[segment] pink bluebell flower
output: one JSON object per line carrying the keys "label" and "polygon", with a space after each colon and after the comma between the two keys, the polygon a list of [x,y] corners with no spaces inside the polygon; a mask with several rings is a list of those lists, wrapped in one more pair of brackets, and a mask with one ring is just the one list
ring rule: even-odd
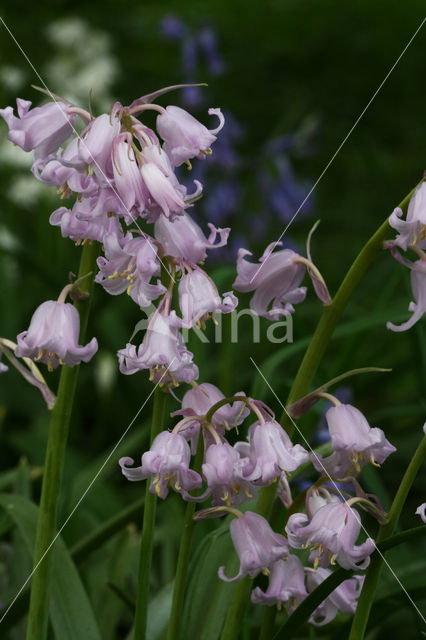
{"label": "pink bluebell flower", "polygon": [[30,109],[32,102],[17,98],[17,107],[18,117],[14,116],[12,106],[0,110],[0,115],[6,122],[9,128],[8,139],[26,151],[34,150],[36,158],[46,157],[55,150],[72,135],[75,116],[67,112],[71,105],[61,102],[50,102],[40,107]]}
{"label": "pink bluebell flower", "polygon": [[224,442],[212,444],[206,449],[204,462],[202,466],[202,473],[207,483],[207,490],[199,499],[204,499],[211,495],[213,496],[212,505],[237,505],[256,497],[256,491],[254,487],[244,479],[244,468],[248,462],[247,458],[242,458],[236,449],[224,440]]}
{"label": "pink bluebell flower", "polygon": [[389,225],[398,232],[397,238],[389,243],[392,246],[397,246],[401,248],[405,251],[411,245],[415,245],[426,250],[426,181],[423,181],[417,188],[410,200],[408,207],[406,219],[402,220],[403,212],[399,207],[395,208],[389,219]]}
{"label": "pink bluebell flower", "polygon": [[47,364],[49,370],[53,370],[62,364],[72,367],[82,362],[88,362],[98,350],[98,344],[95,337],[86,345],[81,347],[78,343],[80,327],[80,318],[77,310],[72,304],[58,301],[46,301],[37,308],[32,317],[29,329],[17,335],[17,346],[15,352],[16,357],[28,357]]}
{"label": "pink bluebell flower", "polygon": [[415,513],[417,514],[415,515],[419,515],[423,522],[426,524],[426,503],[422,503],[417,509]]}
{"label": "pink bluebell flower", "polygon": [[154,285],[150,283],[151,277],[160,275],[160,264],[157,256],[158,248],[153,239],[147,236],[133,237],[131,232],[122,237],[114,233],[104,235],[103,241],[105,257],[98,257],[97,264],[100,270],[94,280],[101,284],[106,291],[113,295],[118,295],[127,290],[128,295],[142,308],[148,306],[167,290],[158,279]]}
{"label": "pink bluebell flower", "polygon": [[[358,598],[362,588],[365,576],[355,575],[354,576],[342,582],[314,611],[309,620],[310,623],[316,626],[322,626],[327,624],[336,617],[338,612],[351,613],[355,613]],[[326,568],[320,567],[316,569],[306,568],[307,578],[306,583],[309,594],[326,579],[333,572]]]}
{"label": "pink bluebell flower", "polygon": [[126,348],[118,351],[120,371],[128,376],[141,370],[150,369],[151,373],[150,380],[162,385],[171,383],[177,386],[181,381],[189,383],[198,377],[198,368],[193,362],[193,354],[186,348],[179,330],[180,322],[173,311],[170,315],[164,315],[158,310],[152,314],[142,342],[139,348],[129,343]]}
{"label": "pink bluebell flower", "polygon": [[[191,265],[204,261],[207,256],[207,250],[225,246],[230,232],[230,228],[216,228],[213,224],[209,224],[210,234],[208,239],[198,225],[187,212],[182,215],[170,220],[163,216],[158,219],[155,224],[155,238],[160,242],[164,249],[164,254],[183,260]],[[215,243],[217,236],[219,236],[219,242]]]}
{"label": "pink bluebell flower", "polygon": [[202,159],[209,150],[211,145],[216,139],[216,135],[224,125],[224,117],[219,109],[209,109],[209,115],[216,115],[219,119],[219,124],[217,128],[209,130],[191,115],[186,111],[177,106],[169,105],[157,118],[156,125],[159,133],[164,142],[164,149],[169,156],[174,166],[178,166],[192,158],[196,157]]}
{"label": "pink bluebell flower", "polygon": [[211,278],[202,270],[198,268],[186,274],[182,277],[179,283],[179,304],[182,314],[184,328],[190,328],[198,324],[204,325],[204,321],[212,315],[223,313],[229,313],[233,311],[237,305],[238,301],[231,291],[224,294],[222,300],[219,295],[216,286]]}
{"label": "pink bluebell flower", "polygon": [[186,496],[188,491],[201,487],[202,481],[200,475],[189,468],[191,456],[189,446],[185,439],[178,433],[163,431],[153,440],[150,450],[143,454],[141,459],[142,465],[136,468],[129,468],[135,461],[129,457],[124,457],[119,460],[123,475],[130,481],[139,481],[151,476],[150,492],[155,494],[164,499],[168,494],[168,487],[171,486],[173,490]]}
{"label": "pink bluebell flower", "polygon": [[317,510],[308,525],[309,518],[306,514],[300,513],[291,514],[286,527],[289,544],[294,548],[301,548],[312,547],[311,557],[315,562],[315,568],[319,565],[326,568],[329,563],[333,564],[337,561],[344,569],[365,569],[371,561],[369,557],[375,548],[374,540],[369,538],[359,546],[355,545],[361,529],[361,521],[358,512],[346,503],[330,503]]}
{"label": "pink bluebell flower", "polygon": [[423,316],[426,311],[426,254],[422,253],[423,255],[419,260],[413,263],[406,261],[407,266],[411,269],[411,284],[414,300],[414,301],[409,304],[409,311],[413,313],[410,319],[401,325],[396,325],[390,322],[386,324],[387,328],[396,332],[401,332],[409,329],[415,325]]}
{"label": "pink bluebell flower", "polygon": [[265,518],[248,510],[243,516],[233,519],[230,526],[231,537],[240,560],[240,569],[236,576],[230,578],[225,575],[224,566],[219,568],[218,574],[221,579],[227,582],[234,582],[243,578],[248,575],[253,578],[261,572],[269,570],[275,562],[288,556],[289,550],[287,539],[283,536],[274,532]]}
{"label": "pink bluebell flower", "polygon": [[320,472],[326,472],[333,477],[342,478],[349,473],[355,474],[360,472],[362,467],[369,463],[376,464],[382,464],[395,449],[386,438],[384,432],[378,428],[371,428],[363,414],[354,406],[347,404],[341,404],[329,408],[325,415],[327,422],[334,454],[325,459],[318,454],[311,454],[311,460],[316,470]]}
{"label": "pink bluebell flower", "polygon": [[280,477],[283,472],[291,472],[309,460],[309,453],[299,444],[293,445],[286,431],[274,420],[270,419],[263,423],[257,422],[250,427],[248,432],[250,465],[245,476],[247,480],[261,486],[266,485]]}
{"label": "pink bluebell flower", "polygon": [[285,560],[277,560],[272,566],[270,570],[269,582],[267,590],[263,592],[258,586],[253,590],[251,596],[251,601],[256,604],[269,605],[277,605],[280,610],[283,604],[288,613],[292,613],[297,606],[308,594],[305,585],[305,579],[304,568],[299,558],[293,554],[289,554]]}
{"label": "pink bluebell flower", "polygon": [[232,287],[239,292],[255,292],[250,302],[250,307],[255,314],[269,319],[276,319],[294,312],[293,304],[301,302],[306,298],[306,287],[299,287],[305,275],[305,266],[298,261],[299,255],[289,249],[280,250],[274,253],[273,249],[282,243],[270,243],[258,263],[252,263],[247,261],[246,257],[252,255],[247,249],[239,249],[237,263],[237,269],[238,275]]}
{"label": "pink bluebell flower", "polygon": [[[182,400],[182,410],[192,410],[194,415],[201,416],[206,415],[210,408],[214,405],[225,398],[224,394],[214,385],[210,383],[201,383],[186,392]],[[228,429],[241,424],[250,412],[243,402],[236,401],[232,404],[226,404],[216,410],[212,418],[212,424],[217,427],[220,426]],[[232,395],[246,395],[242,392],[238,392]]]}

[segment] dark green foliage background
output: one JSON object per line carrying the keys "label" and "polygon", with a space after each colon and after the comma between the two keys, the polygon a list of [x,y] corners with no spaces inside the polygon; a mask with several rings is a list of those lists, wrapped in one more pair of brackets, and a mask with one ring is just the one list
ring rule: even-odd
{"label": "dark green foliage background", "polygon": [[[124,104],[162,86],[182,82],[178,46],[159,37],[159,20],[171,12],[195,29],[207,21],[217,29],[220,49],[228,69],[218,78],[204,77],[202,68],[194,81],[208,81],[208,106],[220,106],[231,112],[247,133],[237,147],[244,161],[241,179],[250,196],[250,208],[232,223],[234,231],[246,236],[246,246],[257,255],[264,250],[251,230],[251,214],[267,216],[269,243],[282,232],[283,223],[273,217],[252,186],[262,160],[259,150],[266,139],[296,130],[306,118],[314,117],[318,123],[315,154],[292,158],[297,174],[315,182],[424,17],[424,3],[419,0],[344,3],[328,0],[201,2],[46,2],[30,4],[20,1],[3,3],[1,15],[37,70],[56,53],[45,37],[45,26],[53,20],[76,16],[109,35],[120,69],[112,93]],[[424,74],[426,31],[424,26],[318,185],[315,217],[322,220],[313,242],[314,257],[333,293],[365,241],[420,179],[425,168],[426,132]],[[341,320],[350,329],[331,343],[315,380],[318,385],[346,370],[364,366],[392,367],[392,373],[366,375],[353,380],[354,402],[374,426],[380,426],[398,449],[380,471],[365,472],[365,488],[378,493],[387,508],[421,434],[425,419],[426,355],[425,320],[405,334],[387,332],[385,320],[405,320],[411,295],[408,274],[385,253],[376,260]],[[48,224],[48,215],[57,205],[48,198],[19,207],[6,196],[14,171],[0,161],[0,225],[20,239],[18,248],[0,247],[0,335],[12,339],[27,326],[34,308],[44,300],[56,297],[72,271],[77,271],[80,250]],[[81,369],[65,474],[61,521],[66,517],[152,388],[145,375],[117,376],[109,388],[100,387],[96,359]],[[218,384],[226,394],[255,391],[279,413],[281,409],[256,374],[250,356],[261,366],[281,348],[284,360],[268,370],[268,380],[284,403],[303,353],[303,341],[311,335],[322,310],[310,287],[307,303],[299,306],[294,317],[294,348],[266,342],[267,322],[261,324],[262,342],[253,345],[249,321],[241,321],[238,344],[202,344],[194,337],[189,344],[200,367],[200,380]],[[39,395],[12,370],[0,378],[0,468],[5,472],[15,467],[24,455],[32,468],[42,465],[48,415]],[[82,571],[99,620],[106,602],[112,603],[108,622],[103,624],[104,638],[125,637],[130,619],[126,608],[108,588],[108,580],[116,583],[127,593],[134,594],[137,529],[132,526],[91,557]],[[121,477],[115,454],[64,531],[63,536],[68,545],[141,495],[143,485],[130,485]],[[101,355],[113,354],[126,343],[141,314],[129,297],[112,298],[96,287],[88,337],[98,336]],[[182,506],[174,495],[160,508],[153,581],[154,593],[173,578]],[[407,601],[403,601],[371,634],[371,638],[400,637],[416,637],[417,618]],[[17,66],[26,74],[28,88],[21,97],[40,101],[29,85],[40,83],[4,27],[0,25],[0,63]],[[147,405],[121,446],[119,454],[139,457],[146,446],[151,404]],[[397,575],[405,571],[415,587],[421,553],[418,549],[399,549],[389,557]],[[400,520],[403,529],[419,524],[414,508],[426,499],[425,484],[421,473]],[[214,264],[212,274],[226,292],[234,279],[234,266]],[[292,239],[303,245],[313,219],[299,219],[289,230]],[[300,426],[308,435],[318,422],[318,410],[300,420]],[[12,105],[16,97],[0,85],[0,106]],[[11,598],[20,582],[15,573],[0,600]],[[337,637],[340,628],[336,622],[332,629],[313,631],[314,636]],[[399,590],[389,575],[384,575],[382,592]],[[28,490],[37,503],[41,480],[35,479]],[[197,538],[216,525],[211,521],[197,527]],[[47,374],[52,388],[56,388],[58,373]],[[246,628],[244,638],[256,637],[256,629]],[[0,137],[6,137],[6,126],[0,122]],[[241,307],[249,302],[241,295]],[[178,407],[170,400],[170,412]]]}

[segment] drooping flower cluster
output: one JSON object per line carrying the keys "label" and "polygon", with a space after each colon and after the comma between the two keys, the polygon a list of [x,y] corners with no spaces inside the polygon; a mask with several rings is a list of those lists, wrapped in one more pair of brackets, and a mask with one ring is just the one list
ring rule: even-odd
{"label": "drooping flower cluster", "polygon": [[[220,109],[210,109],[209,114],[218,118],[218,127],[209,130],[185,110],[172,105],[164,108],[153,102],[172,87],[140,98],[127,107],[115,102],[110,112],[94,117],[89,112],[60,99],[32,109],[30,102],[17,99],[17,117],[10,106],[0,111],[9,128],[9,139],[27,151],[34,151],[33,175],[46,185],[55,186],[64,200],[76,196],[74,204],[60,207],[50,215],[50,224],[60,227],[62,235],[70,238],[77,244],[96,241],[102,243],[104,255],[98,258],[99,271],[95,279],[109,294],[118,295],[125,291],[142,308],[150,308],[151,313],[144,339],[139,347],[129,343],[118,354],[121,372],[128,374],[150,368],[152,381],[162,384],[189,382],[198,377],[198,369],[182,338],[181,329],[204,325],[208,317],[232,311],[238,302],[231,291],[220,296],[214,283],[200,266],[209,250],[226,244],[230,229],[217,229],[211,224],[208,238],[187,211],[202,192],[202,184],[195,180],[195,190],[190,195],[175,175],[175,168],[185,162],[190,168],[192,158],[204,159],[224,123]],[[94,354],[93,343],[77,354],[67,342],[68,337],[76,345],[76,319],[68,319],[69,330],[60,329],[65,325],[49,300],[36,312],[29,331],[19,335],[18,353],[40,359],[54,369],[59,363],[71,365],[90,358]],[[137,118],[147,111],[157,111],[157,133]],[[173,286],[178,278],[180,317],[171,307]],[[139,226],[143,223],[156,223],[150,236]],[[75,128],[77,117],[83,120],[84,130],[78,135]],[[75,315],[76,311],[62,305],[63,315]],[[152,303],[160,298],[157,309],[152,313]],[[161,281],[161,268],[166,277]]]}
{"label": "drooping flower cluster", "polygon": [[[410,270],[411,285],[414,301],[410,302],[408,309],[413,314],[407,321],[400,325],[396,325],[391,322],[387,322],[387,328],[396,332],[401,332],[409,329],[419,321],[426,311],[426,181],[426,177],[415,191],[409,202],[406,220],[402,219],[403,213],[402,209],[398,207],[394,210],[389,219],[389,225],[399,233],[395,239],[387,243],[393,257]],[[418,258],[414,263],[400,254],[399,249],[405,251],[410,250],[416,254]]]}
{"label": "drooping flower cluster", "polygon": [[[211,497],[211,504],[196,513],[196,520],[228,513],[237,516],[230,524],[230,534],[241,565],[237,574],[230,577],[224,566],[217,569],[221,580],[232,582],[263,573],[269,576],[269,586],[264,591],[257,585],[252,592],[252,601],[259,604],[283,606],[290,614],[310,592],[329,575],[336,563],[345,569],[362,570],[368,566],[375,544],[371,537],[358,544],[362,526],[359,512],[352,506],[358,503],[380,519],[385,515],[374,497],[367,496],[353,477],[356,495],[341,492],[335,483],[327,489],[323,482],[331,479],[329,471],[321,467],[322,477],[306,493],[306,513],[293,513],[289,518],[283,535],[272,530],[270,524],[260,515],[249,510],[244,513],[235,508],[256,497],[258,488],[275,483],[280,487],[279,495],[284,494],[286,507],[291,504],[290,475],[311,459],[316,469],[318,461],[299,444],[294,444],[266,405],[240,394],[227,399],[213,384],[193,384],[193,388],[184,395],[181,409],[173,414],[183,416],[171,432],[163,431],[154,441],[149,451],[141,455],[141,467],[132,467],[134,459],[126,457],[120,460],[121,472],[131,481],[151,478],[150,491],[162,498],[166,498],[170,487],[188,501],[204,502]],[[351,471],[355,476],[366,462],[382,462],[394,450],[380,429],[371,429],[362,414],[353,406],[340,404],[329,409],[327,416],[332,446],[339,459],[328,466],[333,475],[336,470],[343,475]],[[338,611],[354,612],[363,579],[357,575],[343,583],[315,610],[310,619],[311,624],[322,625],[334,618]],[[247,438],[230,444],[226,434],[235,427],[244,424],[251,413],[257,418],[248,428]],[[201,437],[203,446],[203,460],[197,469],[191,468],[191,454],[195,455]],[[310,565],[303,565],[295,550],[308,548]]]}

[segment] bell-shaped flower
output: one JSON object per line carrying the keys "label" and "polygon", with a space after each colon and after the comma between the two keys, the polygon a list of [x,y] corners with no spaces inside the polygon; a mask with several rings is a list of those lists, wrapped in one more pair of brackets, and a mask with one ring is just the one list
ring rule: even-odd
{"label": "bell-shaped flower", "polygon": [[[230,228],[220,229],[208,224],[211,232],[208,239],[204,234],[198,224],[192,219],[188,213],[183,213],[183,215],[176,217],[172,220],[168,219],[164,216],[160,216],[155,224],[155,237],[161,244],[164,250],[164,254],[180,259],[192,265],[202,262],[207,256],[207,250],[222,247],[226,245],[230,230]],[[219,234],[219,242],[215,244],[216,238]]]}
{"label": "bell-shaped flower", "polygon": [[225,293],[222,301],[213,280],[201,269],[197,268],[189,273],[185,274],[181,279],[179,283],[179,304],[183,319],[183,326],[186,328],[191,328],[196,325],[204,326],[204,321],[209,318],[209,314],[226,313],[232,312],[238,304],[237,298],[230,292]]}
{"label": "bell-shaped flower", "polygon": [[62,198],[69,197],[72,192],[89,196],[94,196],[98,194],[99,186],[93,175],[85,175],[84,171],[65,165],[58,153],[56,156],[50,155],[45,158],[39,159],[34,162],[31,170],[33,174],[39,181],[48,186],[56,186]]}
{"label": "bell-shaped flower", "polygon": [[257,422],[250,427],[248,433],[250,466],[246,475],[246,479],[260,486],[267,485],[280,477],[281,473],[293,471],[309,460],[309,453],[299,444],[293,445],[286,431],[274,420],[269,420],[263,423]]}
{"label": "bell-shaped flower", "polygon": [[333,454],[324,460],[319,454],[312,454],[311,459],[316,470],[320,472],[332,472],[332,477],[342,478],[350,473],[355,474],[360,472],[362,467],[369,462],[373,464],[382,464],[390,454],[397,450],[388,442],[382,429],[370,427],[364,415],[354,406],[347,404],[340,404],[329,408],[325,415],[327,421],[333,452],[340,454],[333,458]]}
{"label": "bell-shaped flower", "polygon": [[241,457],[237,450],[227,442],[222,442],[209,445],[205,454],[205,460],[202,466],[202,473],[207,483],[207,490],[202,497],[204,499],[213,494],[212,505],[237,505],[255,497],[256,493],[255,489],[244,478],[244,466],[247,464],[248,460]]}
{"label": "bell-shaped flower", "polygon": [[186,348],[179,330],[179,320],[173,312],[169,315],[164,315],[157,310],[150,318],[147,329],[142,342],[138,349],[133,345],[129,343],[126,348],[118,351],[120,371],[128,376],[142,370],[151,369],[151,380],[162,385],[170,383],[177,385],[181,382],[189,383],[198,377],[198,368],[193,362],[193,354]]}
{"label": "bell-shaped flower", "polygon": [[26,151],[34,150],[36,158],[46,157],[55,150],[72,135],[75,116],[69,115],[67,111],[71,105],[61,102],[50,102],[40,107],[36,107],[30,110],[32,102],[17,98],[17,105],[18,117],[14,116],[12,106],[0,110],[0,117],[4,118],[9,128],[8,139]]}
{"label": "bell-shaped flower", "polygon": [[115,137],[119,135],[121,127],[121,121],[114,115],[106,114],[102,114],[89,123],[79,140],[79,155],[83,162],[88,165],[95,165],[101,171],[110,175],[113,169],[112,164],[112,148]]}
{"label": "bell-shaped flower", "polygon": [[312,548],[311,559],[315,560],[314,567],[327,567],[329,563],[333,564],[337,561],[344,569],[365,569],[368,565],[370,560],[369,556],[375,548],[374,540],[369,538],[359,546],[355,545],[361,529],[361,521],[358,512],[346,503],[331,503],[322,507],[315,512],[310,523],[306,524],[309,520],[308,515],[301,513],[295,513],[290,516],[286,528],[289,544],[294,548]]}
{"label": "bell-shaped flower", "polygon": [[410,200],[408,207],[406,219],[402,220],[403,214],[402,208],[396,207],[389,219],[390,226],[396,230],[398,234],[395,240],[391,241],[390,245],[401,247],[405,251],[411,245],[415,245],[421,248],[426,248],[426,181],[423,181],[417,188]]}
{"label": "bell-shaped flower", "polygon": [[[342,582],[314,611],[309,620],[310,623],[316,626],[322,626],[327,624],[334,619],[339,611],[345,613],[355,613],[358,598],[362,588],[365,576],[355,575],[354,576]],[[307,577],[306,583],[309,594],[318,586],[333,572],[329,569],[320,567],[316,569],[306,569]]]}
{"label": "bell-shaped flower", "polygon": [[308,594],[305,585],[305,581],[304,568],[299,558],[293,554],[289,554],[286,560],[277,560],[271,567],[268,587],[266,591],[262,591],[258,586],[252,592],[251,597],[251,601],[256,604],[269,605],[277,605],[280,609],[283,603],[288,613],[292,613],[293,611]]}
{"label": "bell-shaped flower", "polygon": [[119,460],[123,475],[130,481],[136,481],[145,479],[151,475],[150,492],[155,494],[164,499],[168,494],[169,485],[177,492],[186,497],[188,491],[201,487],[202,480],[199,474],[189,468],[191,456],[189,446],[185,439],[178,433],[163,431],[153,440],[150,450],[142,455],[141,466],[136,468],[129,468],[128,465],[132,465],[134,461],[129,457],[124,457]]}
{"label": "bell-shaped flower", "polygon": [[400,326],[396,325],[390,322],[386,324],[387,328],[396,332],[401,332],[409,329],[417,323],[422,317],[426,311],[426,254],[423,254],[422,258],[411,265],[411,286],[414,298],[414,301],[409,304],[409,310],[412,314],[411,318]]}
{"label": "bell-shaped flower", "polygon": [[[182,411],[192,410],[194,415],[201,416],[207,414],[211,407],[225,398],[224,394],[214,385],[210,383],[202,383],[187,391],[182,400]],[[221,427],[229,428],[240,425],[249,414],[250,412],[244,403],[236,401],[232,404],[225,404],[216,410],[212,418],[212,424]],[[237,392],[233,396],[246,395],[242,392]]]}
{"label": "bell-shaped flower", "polygon": [[186,206],[181,190],[176,185],[173,180],[166,176],[158,165],[152,162],[147,162],[141,166],[141,173],[145,187],[149,195],[147,203],[147,208],[157,207],[168,218],[178,215],[182,215]]}
{"label": "bell-shaped flower", "polygon": [[157,117],[156,126],[160,136],[164,141],[164,148],[171,160],[174,166],[178,166],[192,158],[196,157],[202,159],[205,155],[210,153],[210,146],[216,139],[216,135],[224,125],[224,117],[219,109],[208,109],[209,115],[216,115],[219,119],[219,126],[215,129],[209,130],[185,110],[176,106],[170,105]]}
{"label": "bell-shaped flower", "polygon": [[219,568],[218,574],[221,579],[227,582],[234,582],[243,578],[248,575],[253,578],[262,571],[267,571],[275,562],[288,556],[289,549],[287,539],[283,536],[274,532],[265,518],[248,510],[244,515],[233,520],[230,525],[230,532],[233,543],[240,560],[240,568],[238,574],[230,579],[225,575],[224,566]]}
{"label": "bell-shaped flower", "polygon": [[417,514],[415,515],[419,515],[423,522],[426,524],[426,503],[422,503],[417,509],[415,513]]}
{"label": "bell-shaped flower", "polygon": [[49,370],[56,369],[60,363],[72,367],[82,362],[88,362],[98,350],[98,344],[95,337],[87,345],[83,346],[78,345],[80,326],[80,318],[77,310],[72,304],[55,301],[46,301],[37,308],[32,317],[28,331],[21,332],[17,337],[17,346],[15,352],[16,357],[28,357],[47,364]]}
{"label": "bell-shaped flower", "polygon": [[132,143],[131,135],[127,132],[124,132],[114,138],[112,149],[112,155],[114,182],[117,191],[124,206],[127,210],[131,219],[133,218],[132,213],[134,209],[136,217],[144,212],[148,196],[147,190],[143,180]]}
{"label": "bell-shaped flower", "polygon": [[290,249],[281,250],[274,253],[273,249],[282,243],[271,243],[267,248],[257,264],[247,261],[246,257],[252,255],[248,250],[239,249],[237,263],[237,277],[233,284],[233,288],[242,293],[255,291],[250,303],[250,307],[254,313],[265,318],[274,320],[294,312],[293,304],[301,302],[306,298],[306,287],[299,287],[305,275],[305,265],[299,262],[300,256]]}
{"label": "bell-shaped flower", "polygon": [[121,207],[112,190],[105,189],[101,189],[99,193],[93,197],[77,199],[71,210],[64,207],[60,207],[51,214],[49,221],[51,225],[60,227],[62,236],[71,238],[74,242],[79,243],[83,240],[94,240],[102,243],[107,233],[121,235],[121,228],[118,217],[113,213],[121,211],[115,207]]}
{"label": "bell-shaped flower", "polygon": [[104,235],[103,241],[105,257],[98,257],[97,264],[100,270],[94,280],[101,284],[106,291],[112,295],[118,295],[127,290],[128,295],[142,308],[148,306],[167,290],[158,279],[156,284],[150,284],[151,278],[155,275],[160,276],[160,264],[157,257],[158,249],[152,238],[145,236],[134,237],[129,233],[121,237],[113,233]]}

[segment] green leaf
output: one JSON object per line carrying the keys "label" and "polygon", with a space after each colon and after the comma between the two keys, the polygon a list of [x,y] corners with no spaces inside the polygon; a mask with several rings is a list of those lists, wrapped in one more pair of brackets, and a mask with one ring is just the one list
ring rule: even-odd
{"label": "green leaf", "polygon": [[190,578],[188,586],[183,617],[183,629],[182,638],[189,640],[196,638],[200,640],[217,640],[220,636],[227,610],[235,588],[235,584],[226,583],[218,578],[218,568],[224,565],[227,575],[232,575],[237,572],[238,564],[238,559],[232,544],[229,532],[229,522],[226,523],[203,538],[196,550],[189,571]]}
{"label": "green leaf", "polygon": [[[55,636],[61,640],[102,640],[85,590],[72,560],[66,547],[59,536],[54,547],[50,552],[55,554],[52,572],[52,588],[50,608],[50,617]],[[31,554],[34,548],[38,508],[29,500],[21,496],[10,494],[0,494],[0,504],[17,526]],[[12,607],[10,614],[14,611]]]}

